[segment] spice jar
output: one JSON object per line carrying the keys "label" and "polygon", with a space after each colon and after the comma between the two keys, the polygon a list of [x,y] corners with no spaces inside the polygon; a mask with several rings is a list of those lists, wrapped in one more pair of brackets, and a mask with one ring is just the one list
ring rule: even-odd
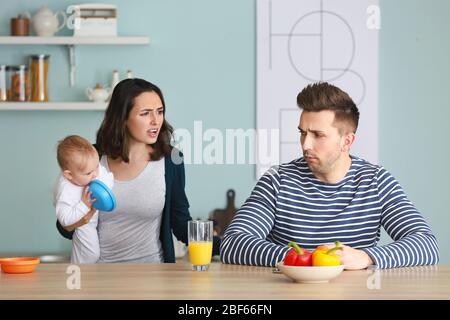
{"label": "spice jar", "polygon": [[7,85],[7,101],[19,101],[23,102],[29,100],[30,93],[30,89],[28,69],[27,65],[20,65],[16,66],[6,66],[8,84]]}
{"label": "spice jar", "polygon": [[48,73],[49,59],[50,55],[38,54],[40,55],[32,55],[30,58],[31,85],[31,101],[45,102],[49,100],[48,98],[47,77]]}
{"label": "spice jar", "polygon": [[6,65],[0,65],[0,101],[7,101],[6,86]]}
{"label": "spice jar", "polygon": [[29,14],[27,13],[25,14],[20,14],[16,17],[11,19],[10,25],[11,27],[11,35],[14,36],[28,36],[29,34],[29,29],[30,21]]}

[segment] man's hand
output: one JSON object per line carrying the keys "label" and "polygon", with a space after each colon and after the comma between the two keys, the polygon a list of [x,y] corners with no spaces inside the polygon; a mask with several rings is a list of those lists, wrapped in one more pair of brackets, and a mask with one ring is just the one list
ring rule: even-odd
{"label": "man's hand", "polygon": [[[349,246],[341,244],[340,246],[344,249],[335,251],[336,255],[340,256],[341,260],[341,264],[345,265],[345,270],[357,270],[364,269],[373,264],[373,262],[369,255],[365,251],[352,248]],[[325,244],[330,249],[335,247],[335,244]]]}
{"label": "man's hand", "polygon": [[92,199],[91,196],[92,192],[89,191],[89,186],[86,186],[83,191],[82,197],[81,199],[84,204],[88,207],[90,208],[92,207],[92,203],[96,201],[96,199]]}
{"label": "man's hand", "polygon": [[69,232],[71,232],[75,229],[88,223],[93,216],[97,210],[93,207],[91,207],[90,211],[77,222],[71,225],[65,227],[63,228]]}

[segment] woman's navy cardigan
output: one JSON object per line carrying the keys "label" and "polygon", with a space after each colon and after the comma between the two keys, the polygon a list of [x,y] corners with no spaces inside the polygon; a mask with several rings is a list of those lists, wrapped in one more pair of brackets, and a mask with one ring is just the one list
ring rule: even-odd
{"label": "woman's navy cardigan", "polygon": [[[164,262],[168,263],[175,262],[175,254],[172,235],[172,231],[177,239],[187,244],[188,239],[187,232],[187,227],[188,221],[192,219],[189,212],[189,203],[185,191],[185,176],[184,163],[175,164],[172,160],[170,155],[165,157],[165,180],[166,186],[165,203],[162,215],[160,234],[160,239],[163,252]],[[62,236],[68,239],[72,239],[73,232],[66,231],[57,220],[57,227]],[[213,240],[213,255],[219,255],[220,238],[215,236]]]}

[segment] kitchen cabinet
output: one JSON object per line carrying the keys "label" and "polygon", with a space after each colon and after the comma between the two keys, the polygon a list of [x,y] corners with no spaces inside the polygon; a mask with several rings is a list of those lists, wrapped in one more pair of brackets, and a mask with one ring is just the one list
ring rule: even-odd
{"label": "kitchen cabinet", "polygon": [[[75,52],[75,46],[82,45],[145,45],[149,43],[149,37],[133,36],[127,36],[109,37],[105,36],[99,37],[85,37],[63,36],[40,37],[38,36],[0,36],[0,45],[63,45],[67,46],[68,50],[70,69],[70,84],[72,88],[75,84],[76,75]],[[108,103],[88,102],[0,102],[0,111],[7,110],[96,110],[105,110]]]}

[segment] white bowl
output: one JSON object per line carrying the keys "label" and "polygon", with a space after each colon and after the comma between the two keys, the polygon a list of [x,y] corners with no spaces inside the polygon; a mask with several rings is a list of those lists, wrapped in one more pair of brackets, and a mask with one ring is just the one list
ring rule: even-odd
{"label": "white bowl", "polygon": [[325,283],[341,274],[345,267],[344,265],[334,266],[286,266],[283,262],[279,262],[277,266],[281,273],[282,273],[291,279],[296,282],[307,283]]}

